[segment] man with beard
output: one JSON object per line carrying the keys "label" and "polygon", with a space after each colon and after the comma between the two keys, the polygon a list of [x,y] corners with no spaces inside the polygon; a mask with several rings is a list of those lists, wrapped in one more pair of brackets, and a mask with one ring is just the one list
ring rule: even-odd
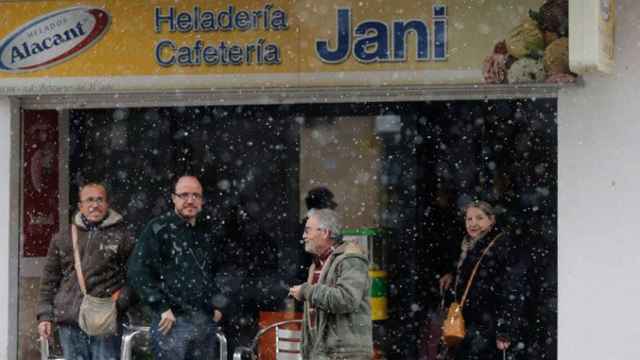
{"label": "man with beard", "polygon": [[174,184],[172,198],[174,210],[150,221],[142,232],[129,262],[129,282],[133,288],[137,289],[143,302],[151,308],[154,314],[150,332],[153,352],[156,359],[180,360],[185,359],[207,359],[214,358],[216,351],[216,334],[217,324],[222,318],[222,309],[224,300],[214,279],[221,261],[223,236],[223,226],[202,213],[202,207],[204,202],[203,189],[198,179],[193,176],[181,176]]}
{"label": "man with beard", "polygon": [[361,248],[353,243],[342,241],[340,224],[336,211],[329,209],[310,210],[304,231],[305,251],[314,255],[314,260],[309,270],[307,282],[290,288],[290,295],[300,301],[304,301],[303,334],[302,347],[303,359],[324,360],[370,360],[372,356],[372,325],[369,292],[368,261]]}
{"label": "man with beard", "polygon": [[[122,216],[109,207],[107,192],[104,185],[97,183],[90,183],[80,187],[78,204],[79,212],[73,217],[72,226],[76,228],[76,239],[85,288],[88,295],[101,298],[110,298],[115,302],[119,320],[129,306],[131,293],[126,286],[126,264],[134,245],[134,239],[127,229]],[[79,326],[78,322],[80,306],[83,296],[74,264],[74,246],[71,234],[75,232],[71,230],[56,235],[51,241],[41,279],[37,317],[39,322],[38,330],[41,337],[47,338],[52,336],[54,323],[57,327],[65,359],[106,360],[119,359],[120,343],[121,321],[117,322],[116,332],[95,336],[87,335]]]}

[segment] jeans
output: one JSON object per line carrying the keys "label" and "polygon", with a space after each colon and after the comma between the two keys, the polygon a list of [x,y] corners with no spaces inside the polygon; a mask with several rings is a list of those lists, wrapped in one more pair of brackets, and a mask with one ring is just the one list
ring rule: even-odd
{"label": "jeans", "polygon": [[217,347],[217,339],[216,335],[217,325],[213,320],[213,314],[208,314],[198,312],[180,316],[176,316],[176,321],[167,335],[163,335],[158,328],[160,318],[157,316],[154,320],[151,327],[150,333],[152,348],[156,360],[209,360],[218,358]]}
{"label": "jeans", "polygon": [[61,325],[58,326],[59,337],[63,350],[65,360],[116,360],[120,359],[121,334],[102,336],[89,336],[76,325]]}

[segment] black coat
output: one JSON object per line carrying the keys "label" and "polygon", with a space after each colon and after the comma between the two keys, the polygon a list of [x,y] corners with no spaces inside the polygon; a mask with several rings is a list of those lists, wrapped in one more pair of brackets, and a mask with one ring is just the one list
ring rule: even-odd
{"label": "black coat", "polygon": [[195,225],[191,225],[171,211],[150,221],[144,229],[128,262],[128,281],[130,286],[137,290],[143,302],[159,315],[169,309],[176,315],[184,315],[196,310],[212,315],[216,308],[222,310],[226,303],[216,282],[216,276],[222,261],[222,247],[225,235],[221,222],[202,213],[198,217]]}
{"label": "black coat", "polygon": [[470,287],[463,309],[463,314],[465,321],[467,332],[463,341],[456,350],[456,359],[475,360],[498,359],[498,351],[496,347],[496,337],[501,336],[511,341],[510,354],[516,353],[520,340],[520,331],[525,300],[525,277],[527,266],[519,251],[520,247],[508,232],[495,228],[476,242],[474,247],[469,250],[465,259],[458,270],[456,286],[456,300],[460,301],[475,266],[484,250],[498,234],[502,234],[482,259],[475,277]]}

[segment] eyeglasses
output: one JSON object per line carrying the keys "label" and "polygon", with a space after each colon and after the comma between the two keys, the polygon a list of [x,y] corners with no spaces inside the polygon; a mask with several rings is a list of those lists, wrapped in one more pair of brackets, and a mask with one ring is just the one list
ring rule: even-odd
{"label": "eyeglasses", "polygon": [[106,201],[104,198],[100,197],[89,197],[87,198],[79,201],[84,204],[88,204],[95,203],[96,205],[100,205],[106,202]]}
{"label": "eyeglasses", "polygon": [[174,193],[174,195],[184,201],[186,201],[190,199],[196,200],[197,201],[202,200],[203,197],[202,194],[198,193],[193,193],[185,192],[183,193]]}
{"label": "eyeglasses", "polygon": [[304,230],[304,234],[308,234],[309,233],[313,230],[318,230],[316,231],[323,230],[322,228],[317,228],[305,227]]}

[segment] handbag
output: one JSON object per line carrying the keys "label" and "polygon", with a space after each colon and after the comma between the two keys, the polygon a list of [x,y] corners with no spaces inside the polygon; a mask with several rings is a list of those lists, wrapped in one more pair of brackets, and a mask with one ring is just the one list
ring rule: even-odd
{"label": "handbag", "polygon": [[74,254],[74,264],[78,280],[83,296],[79,311],[78,320],[79,327],[88,335],[95,336],[114,335],[117,331],[117,310],[115,300],[111,297],[102,298],[92,296],[87,294],[85,281],[81,266],[81,262],[78,245],[78,240],[77,227],[72,224],[71,229]]}
{"label": "handbag", "polygon": [[459,344],[464,338],[466,331],[465,323],[462,310],[469,290],[482,260],[488,251],[499,238],[503,236],[503,233],[499,233],[483,251],[474,268],[468,281],[463,295],[460,302],[453,302],[448,309],[447,315],[442,327],[443,335],[442,337],[445,344],[449,347],[453,347]]}

